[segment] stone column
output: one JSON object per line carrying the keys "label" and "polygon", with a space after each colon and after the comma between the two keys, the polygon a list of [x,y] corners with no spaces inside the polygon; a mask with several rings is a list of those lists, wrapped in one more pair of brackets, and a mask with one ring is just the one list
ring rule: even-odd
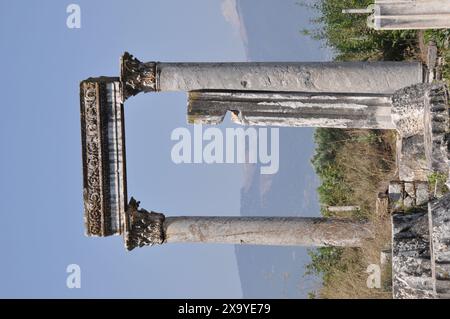
{"label": "stone column", "polygon": [[127,223],[125,237],[127,250],[149,245],[168,243],[212,243],[235,244],[272,245],[292,245],[320,247],[325,246],[350,247],[359,247],[365,240],[374,238],[374,234],[369,224],[364,222],[346,219],[320,218],[292,217],[227,217],[223,216],[209,217],[184,216],[176,217],[166,217],[162,214],[148,211],[138,208],[139,203],[131,199],[126,215]]}
{"label": "stone column", "polygon": [[231,63],[169,63],[151,62],[143,63],[126,52],[121,60],[121,77],[125,99],[141,92],[168,91],[217,90],[287,91],[319,92],[378,93],[390,94],[403,87],[417,83],[423,82],[423,68],[421,63],[417,62],[253,62]]}
{"label": "stone column", "polygon": [[115,78],[101,78],[84,80],[80,85],[81,95],[81,116],[83,163],[83,186],[86,235],[93,236],[123,235],[127,249],[148,245],[177,242],[188,242],[277,245],[336,246],[360,246],[364,240],[374,236],[369,225],[359,221],[336,219],[289,217],[169,217],[156,213],[138,209],[138,203],[133,199],[127,204],[125,153],[124,116],[120,90],[120,82]]}
{"label": "stone column", "polygon": [[383,129],[396,129],[391,117],[392,104],[390,95],[376,94],[321,93],[283,92],[261,92],[235,91],[231,92],[215,91],[190,91],[188,102],[188,122],[194,124],[217,124],[221,122],[228,110],[232,112],[231,119],[236,123],[245,125],[314,127],[347,128]]}
{"label": "stone column", "polygon": [[371,13],[368,18],[367,22],[368,26],[377,30],[433,29],[450,28],[450,1],[444,0],[374,0],[374,4],[370,5],[367,9],[349,9],[343,10],[343,13],[353,13],[360,14]]}

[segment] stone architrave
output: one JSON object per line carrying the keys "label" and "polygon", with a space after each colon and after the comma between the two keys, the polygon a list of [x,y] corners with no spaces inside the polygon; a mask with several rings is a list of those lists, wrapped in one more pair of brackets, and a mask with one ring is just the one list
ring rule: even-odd
{"label": "stone architrave", "polygon": [[81,82],[80,87],[81,136],[82,144],[84,212],[86,234],[92,236],[106,236],[123,232],[124,222],[121,212],[125,211],[127,202],[126,179],[124,115],[123,106],[121,98],[119,78],[100,77],[102,78],[91,78]]}

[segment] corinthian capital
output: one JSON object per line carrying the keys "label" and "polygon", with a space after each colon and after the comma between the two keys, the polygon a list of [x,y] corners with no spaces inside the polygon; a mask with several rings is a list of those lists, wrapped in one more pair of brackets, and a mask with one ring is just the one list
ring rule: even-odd
{"label": "corinthian capital", "polygon": [[129,203],[126,214],[127,221],[125,239],[125,243],[127,250],[131,250],[137,247],[141,247],[149,245],[152,246],[156,244],[161,244],[165,241],[164,228],[163,226],[165,218],[164,214],[153,212],[149,212],[144,209],[139,209],[139,202],[132,198]]}
{"label": "corinthian capital", "polygon": [[121,59],[121,79],[123,94],[123,98],[125,101],[128,97],[136,95],[141,92],[154,92],[159,90],[158,85],[157,62],[148,62],[144,63],[135,58],[127,52],[125,52]]}

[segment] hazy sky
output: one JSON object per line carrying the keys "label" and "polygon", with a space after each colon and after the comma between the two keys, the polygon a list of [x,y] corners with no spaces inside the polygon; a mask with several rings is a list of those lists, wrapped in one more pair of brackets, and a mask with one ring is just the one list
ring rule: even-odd
{"label": "hazy sky", "polygon": [[[184,298],[221,297],[240,298],[242,294],[233,246],[220,245],[172,244],[126,252],[121,238],[88,238],[84,236],[82,193],[82,178],[78,82],[92,76],[117,76],[119,72],[119,57],[126,50],[144,61],[247,61],[246,48],[242,45],[248,35],[241,32],[225,1],[214,0],[109,1],[105,0],[51,1],[0,0],[1,78],[2,97],[0,179],[2,231],[0,235],[2,254],[0,269],[0,297],[105,297]],[[176,165],[171,161],[170,152],[175,142],[170,139],[171,131],[178,127],[193,127],[186,125],[186,97],[184,93],[163,93],[138,96],[126,102],[126,117],[128,192],[139,200],[144,208],[172,215],[238,215],[240,207],[240,189],[242,185],[242,165]],[[71,2],[81,6],[81,29],[68,29],[66,25],[66,8]],[[66,266],[77,263],[81,268],[81,289],[67,289],[66,284]],[[227,119],[221,127],[232,127]]]}

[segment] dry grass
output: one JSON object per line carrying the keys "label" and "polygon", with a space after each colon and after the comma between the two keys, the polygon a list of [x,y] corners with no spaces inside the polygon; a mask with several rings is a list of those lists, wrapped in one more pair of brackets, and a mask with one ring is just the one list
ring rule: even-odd
{"label": "dry grass", "polygon": [[393,172],[395,169],[395,132],[391,131],[383,131],[376,134],[372,132],[364,130],[354,130],[350,132],[352,139],[341,147],[336,157],[337,166],[343,168],[344,176],[344,183],[349,186],[353,191],[352,198],[354,202],[361,206],[362,210],[363,216],[370,218],[375,210],[375,200],[378,193],[386,190],[389,182],[393,177]]}
{"label": "dry grass", "polygon": [[333,299],[388,299],[393,297],[390,288],[391,277],[390,269],[384,269],[382,275],[382,289],[371,289],[367,287],[367,280],[369,275],[366,271],[368,266],[372,264],[380,265],[380,253],[390,243],[391,233],[391,228],[389,218],[381,217],[372,219],[377,234],[375,239],[370,241],[365,242],[361,248],[348,248],[344,249],[338,266],[327,283],[319,292],[320,298]]}
{"label": "dry grass", "polygon": [[[359,136],[365,137],[369,132],[362,130],[351,131],[352,141],[343,145],[336,157],[337,165],[344,169],[344,181],[353,191],[352,197],[353,203],[361,206],[361,216],[366,218],[373,223],[376,235],[376,239],[365,242],[360,249],[344,249],[339,262],[323,287],[318,293],[321,298],[337,299],[346,298],[392,298],[391,287],[391,268],[389,264],[382,272],[382,289],[369,289],[366,283],[368,276],[366,270],[369,264],[380,264],[380,254],[382,250],[390,247],[391,241],[391,225],[389,213],[375,210],[376,195],[386,190],[388,182],[394,179],[395,169],[395,133],[391,131],[386,131],[377,136],[382,140],[374,148],[374,143],[356,142]],[[450,85],[450,51],[447,38],[445,45],[438,42],[439,55],[444,59],[441,69],[443,79]],[[418,48],[416,58],[426,62],[427,43],[424,39],[424,32],[418,32]]]}
{"label": "dry grass", "polygon": [[[393,178],[395,167],[395,133],[387,131],[374,135],[368,131],[362,130],[356,130],[351,132],[352,139],[342,147],[337,155],[336,160],[340,166],[344,168],[345,181],[354,191],[352,197],[353,203],[362,206],[358,216],[366,218],[373,224],[376,235],[374,240],[366,241],[361,248],[347,248],[343,250],[339,263],[319,293],[320,298],[338,299],[343,298],[391,298],[390,284],[391,278],[390,269],[384,269],[382,276],[382,289],[369,289],[366,282],[369,275],[366,271],[370,264],[380,265],[380,252],[389,247],[391,240],[391,229],[389,213],[383,210],[377,211],[375,205],[378,193],[386,190],[388,183]],[[373,138],[379,139],[373,142]]]}

